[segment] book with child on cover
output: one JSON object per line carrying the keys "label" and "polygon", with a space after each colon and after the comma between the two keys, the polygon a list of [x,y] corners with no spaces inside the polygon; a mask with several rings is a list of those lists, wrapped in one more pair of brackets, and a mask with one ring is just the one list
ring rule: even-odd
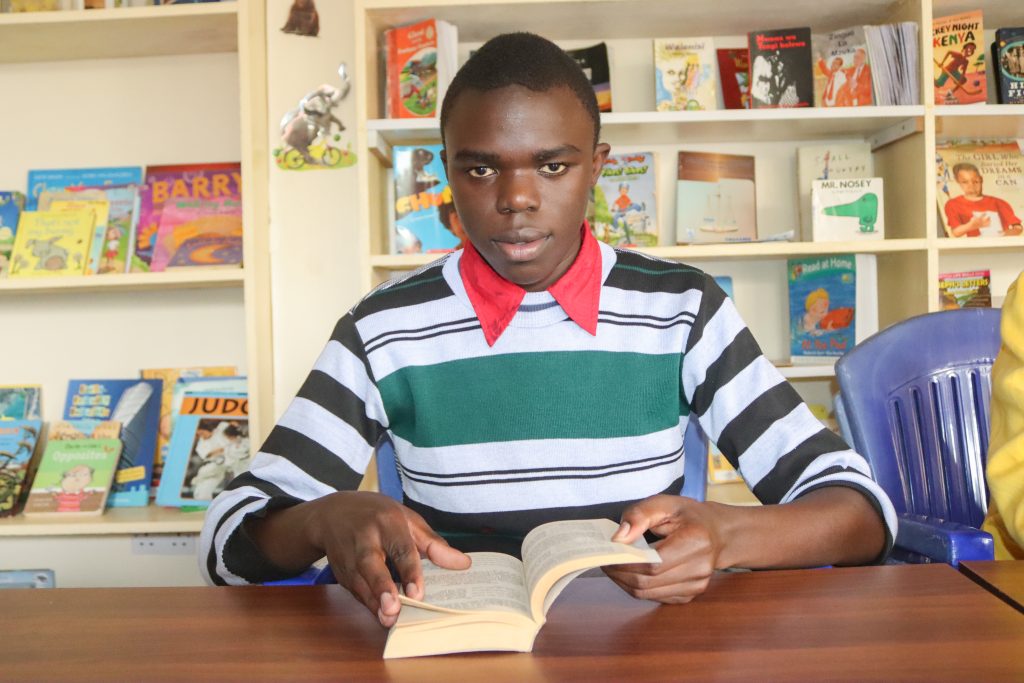
{"label": "book with child on cover", "polygon": [[1024,215],[1024,158],[1020,141],[957,141],[938,141],[936,148],[936,194],[941,224],[949,237],[995,237],[1021,235]]}
{"label": "book with child on cover", "polygon": [[617,564],[660,563],[660,556],[642,537],[630,545],[609,540],[620,525],[608,519],[556,521],[538,526],[525,536],[522,546],[522,561],[506,554],[487,552],[469,553],[473,565],[467,570],[444,570],[423,559],[424,595],[422,601],[400,596],[402,607],[397,623],[390,629],[383,655],[384,659],[476,651],[506,651],[529,652],[553,602],[570,581],[588,569]]}
{"label": "book with child on cover", "polygon": [[122,446],[118,439],[82,439],[78,440],[50,440],[46,447],[25,505],[24,513],[25,517],[38,516],[70,516],[103,514]]}
{"label": "book with child on cover", "polygon": [[986,63],[982,10],[976,10],[955,15],[934,18],[932,29],[933,39],[934,103],[940,105],[954,105],[986,102],[987,94]]}
{"label": "book with child on cover", "polygon": [[650,151],[608,155],[597,183],[594,188],[594,209],[591,229],[596,238],[613,246],[653,247],[658,245],[658,218],[656,206],[656,186],[655,155]]}

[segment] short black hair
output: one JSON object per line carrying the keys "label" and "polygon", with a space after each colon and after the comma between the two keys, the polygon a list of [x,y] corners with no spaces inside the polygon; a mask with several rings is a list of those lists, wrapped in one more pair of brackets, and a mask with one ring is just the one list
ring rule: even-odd
{"label": "short black hair", "polygon": [[500,34],[486,42],[457,72],[447,91],[442,104],[440,119],[442,143],[445,135],[445,125],[457,99],[467,88],[485,92],[513,85],[523,86],[534,92],[545,92],[557,87],[567,87],[574,93],[593,122],[595,148],[598,144],[600,131],[600,114],[594,89],[578,63],[556,44],[536,34],[525,32]]}

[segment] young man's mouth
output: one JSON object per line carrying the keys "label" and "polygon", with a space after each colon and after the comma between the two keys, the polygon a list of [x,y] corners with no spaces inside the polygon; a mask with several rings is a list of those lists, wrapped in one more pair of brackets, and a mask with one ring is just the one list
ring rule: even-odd
{"label": "young man's mouth", "polygon": [[539,230],[528,228],[499,235],[492,239],[508,260],[514,262],[525,262],[534,259],[547,242],[550,236]]}

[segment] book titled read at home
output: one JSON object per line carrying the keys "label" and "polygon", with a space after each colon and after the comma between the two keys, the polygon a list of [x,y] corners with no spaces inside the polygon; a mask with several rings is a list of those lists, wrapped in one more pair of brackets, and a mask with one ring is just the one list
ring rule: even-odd
{"label": "book titled read at home", "polygon": [[15,514],[24,487],[28,479],[29,470],[36,447],[39,441],[42,423],[39,419],[33,420],[0,420],[0,485],[0,516]]}
{"label": "book titled read at home", "polygon": [[748,34],[748,45],[751,68],[750,87],[753,108],[772,108],[809,107],[814,105],[814,95],[810,27],[793,28],[752,32]]}
{"label": "book titled read at home", "polygon": [[84,275],[95,223],[95,212],[90,210],[76,211],[25,211],[21,215],[13,249],[11,255],[10,277],[34,277]]}
{"label": "book titled read at home", "polygon": [[450,251],[459,247],[461,240],[461,224],[458,224],[451,192],[440,156],[443,145],[393,146],[394,183],[393,188],[393,210],[394,232],[392,238],[392,253],[408,254]]}
{"label": "book titled read at home", "polygon": [[79,440],[52,440],[47,443],[22,513],[27,517],[97,515],[104,511],[122,446],[121,441],[114,439],[83,439]]}
{"label": "book titled read at home", "polygon": [[757,239],[755,184],[755,160],[753,156],[681,151],[678,155],[676,218],[676,243],[748,242]]}
{"label": "book titled read at home", "polygon": [[729,109],[750,109],[749,81],[749,50],[745,48],[722,48],[716,50],[717,55],[724,108]]}
{"label": "book titled read at home", "polygon": [[539,526],[526,535],[522,545],[522,561],[506,554],[485,552],[469,553],[473,564],[466,570],[444,570],[423,559],[424,595],[422,601],[400,596],[403,604],[397,623],[390,629],[383,655],[385,659],[477,651],[532,651],[535,638],[546,620],[546,615],[560,593],[571,580],[588,569],[601,566],[635,563],[660,563],[660,555],[641,538],[631,545],[610,541],[619,525],[609,519],[557,521]]}
{"label": "book titled read at home", "polygon": [[717,109],[716,89],[717,85],[713,40],[709,37],[691,38],[658,38],[653,41],[654,54],[656,111],[711,110]]}
{"label": "book titled read at home", "polygon": [[933,44],[933,87],[935,104],[950,105],[984,103],[987,97],[987,87],[985,59],[986,47],[983,30],[983,18],[981,9],[954,15],[934,18],[932,26]]}
{"label": "book titled read at home", "polygon": [[594,216],[590,226],[596,238],[614,246],[653,247],[658,245],[658,222],[656,194],[655,156],[651,151],[608,155],[594,190]]}
{"label": "book titled read at home", "polygon": [[946,235],[950,237],[996,237],[1021,235],[1024,215],[1024,155],[1019,141],[959,141],[938,141],[936,148],[936,194],[940,218]]}
{"label": "book titled read at home", "polygon": [[827,107],[868,106],[873,104],[873,94],[872,75],[867,43],[864,27],[858,26],[837,31],[815,38],[813,44],[815,53],[814,80],[815,107]]}
{"label": "book titled read at home", "polygon": [[966,272],[944,273],[939,275],[939,300],[940,310],[954,310],[962,308],[984,308],[992,306],[991,283],[991,270],[978,270]]}
{"label": "book titled read at home", "polygon": [[1024,27],[1006,27],[995,30],[995,40],[992,45],[993,67],[996,77],[998,100],[999,104],[1024,104]]}
{"label": "book titled read at home", "polygon": [[189,267],[241,266],[243,255],[242,209],[239,200],[223,197],[215,200],[198,200],[170,201],[164,206],[150,268],[151,272],[159,272],[169,269]]}
{"label": "book titled read at home", "polygon": [[603,42],[589,47],[565,50],[568,55],[574,59],[581,68],[594,90],[600,112],[612,112],[612,94],[609,59],[607,45]]}
{"label": "book titled read at home", "polygon": [[394,28],[384,32],[386,83],[386,118],[415,118],[434,117],[439,114],[438,107],[456,70],[458,35],[455,25],[439,20],[429,19],[415,24]]}

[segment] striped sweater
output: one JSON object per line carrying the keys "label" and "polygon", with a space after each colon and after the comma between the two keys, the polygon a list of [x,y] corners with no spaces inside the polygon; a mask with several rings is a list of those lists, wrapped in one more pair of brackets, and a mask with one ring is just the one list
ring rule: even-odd
{"label": "striped sweater", "polygon": [[463,550],[481,549],[489,538],[519,538],[536,525],[559,518],[619,517],[625,505],[652,495],[681,491],[685,457],[707,457],[704,453],[683,453],[683,433],[691,411],[763,503],[785,503],[823,485],[849,485],[865,494],[886,522],[889,546],[896,526],[891,503],[871,478],[868,463],[819,422],[760,349],[731,302],[709,276],[695,268],[601,245],[602,283],[597,333],[594,337],[570,320],[548,292],[527,293],[511,324],[492,347],[487,345],[459,275],[459,251],[373,291],[340,320],[314,368],[254,459],[251,470],[235,479],[210,505],[201,537],[200,566],[210,583],[239,584],[285,578],[258,551],[242,525],[244,518],[358,486],[380,437],[392,438],[407,505],[452,539]]}

